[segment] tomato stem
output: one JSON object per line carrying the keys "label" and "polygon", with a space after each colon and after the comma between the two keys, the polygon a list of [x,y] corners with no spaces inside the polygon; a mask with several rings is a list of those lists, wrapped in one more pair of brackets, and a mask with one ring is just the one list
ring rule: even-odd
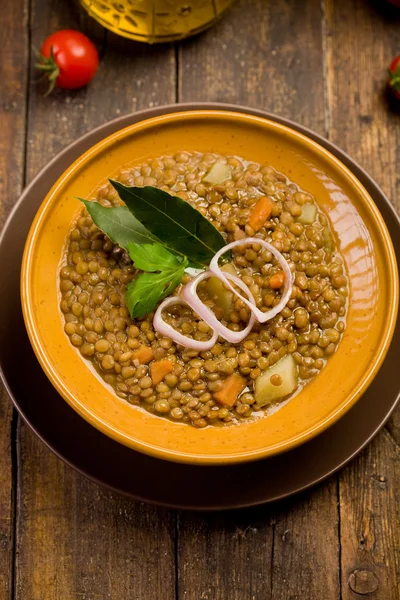
{"label": "tomato stem", "polygon": [[57,64],[54,55],[53,48],[51,45],[50,52],[50,56],[46,57],[34,48],[34,51],[40,62],[35,63],[35,68],[42,72],[44,76],[46,76],[49,82],[49,86],[47,91],[45,97],[49,95],[53,91],[56,84],[56,81],[60,74],[60,70]]}

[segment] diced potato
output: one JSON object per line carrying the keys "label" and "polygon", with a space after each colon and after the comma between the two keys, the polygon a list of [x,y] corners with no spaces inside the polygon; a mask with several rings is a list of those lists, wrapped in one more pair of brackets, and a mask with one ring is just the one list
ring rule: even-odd
{"label": "diced potato", "polygon": [[324,227],[322,234],[324,241],[325,245],[325,249],[329,252],[333,252],[335,247],[334,240],[332,233],[328,227]]}
{"label": "diced potato", "polygon": [[315,220],[317,215],[317,208],[315,204],[304,204],[302,207],[302,213],[297,219],[298,222],[304,224],[310,224],[314,223]]}
{"label": "diced potato", "polygon": [[[217,277],[209,277],[207,285],[207,290],[210,298],[214,300],[215,304],[223,310],[225,319],[229,319],[229,315],[232,311],[234,306],[234,294],[230,290],[226,288],[223,282]],[[234,265],[231,263],[227,263],[221,267],[221,270],[229,273],[233,275],[237,275]]]}
{"label": "diced potato", "polygon": [[205,183],[217,184],[221,184],[225,181],[231,178],[232,172],[230,166],[224,163],[216,162],[211,168],[209,172],[205,176],[202,181]]}
{"label": "diced potato", "polygon": [[290,394],[297,388],[298,382],[298,368],[291,354],[289,354],[282,359],[267,370],[256,380],[255,387],[255,400],[258,407],[263,407],[281,399]]}

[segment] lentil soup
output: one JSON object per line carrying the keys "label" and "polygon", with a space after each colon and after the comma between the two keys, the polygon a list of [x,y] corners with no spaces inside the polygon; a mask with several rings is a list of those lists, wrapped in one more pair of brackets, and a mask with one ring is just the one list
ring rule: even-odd
{"label": "lentil soup", "polygon": [[[241,422],[269,414],[295,394],[322,369],[339,344],[345,326],[348,292],[348,284],[343,260],[338,251],[327,217],[321,211],[312,196],[269,166],[251,163],[237,157],[181,151],[172,156],[156,158],[140,165],[122,169],[115,179],[126,185],[158,187],[191,203],[224,235],[227,243],[254,236],[269,242],[287,259],[293,274],[293,287],[290,299],[278,315],[265,323],[255,323],[250,334],[239,344],[231,344],[220,337],[211,350],[199,351],[185,348],[160,335],[153,327],[153,313],[132,321],[125,302],[125,289],[137,273],[127,253],[104,235],[84,209],[70,231],[60,270],[61,309],[70,341],[93,366],[121,399],[157,415],[200,428]],[[259,244],[235,246],[229,267],[249,288],[259,309],[265,311],[278,304],[281,296],[280,266],[271,253]],[[199,284],[199,297],[231,331],[239,331],[246,326],[251,314],[244,302],[213,277]],[[187,307],[175,304],[165,312],[164,319],[181,333],[200,341],[211,338],[210,327]],[[92,198],[106,207],[122,204],[112,184],[106,183],[98,187]],[[264,197],[271,205],[270,217],[262,224],[252,218],[252,209]],[[222,181],[214,183],[208,175],[215,165],[222,165],[225,174]],[[236,392],[226,401],[226,387],[234,388]],[[190,280],[190,274],[185,274],[182,284]]]}

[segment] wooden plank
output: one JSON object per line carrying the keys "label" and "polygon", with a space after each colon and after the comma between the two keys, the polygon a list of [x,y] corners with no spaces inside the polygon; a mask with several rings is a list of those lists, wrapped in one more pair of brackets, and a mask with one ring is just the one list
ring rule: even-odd
{"label": "wooden plank", "polygon": [[398,493],[400,482],[400,450],[387,431],[383,431],[373,442],[342,474],[340,480],[341,549],[342,567],[342,600],[351,600],[364,597],[388,600],[398,600],[400,596],[400,553],[399,542],[400,504]]}
{"label": "wooden plank", "polygon": [[208,516],[183,513],[178,514],[178,598],[184,600],[241,600],[245,599],[260,600],[271,600],[271,566],[272,556],[273,522],[268,512],[253,510],[221,514],[216,513]]}
{"label": "wooden plank", "polygon": [[6,217],[22,190],[24,172],[23,165],[25,138],[26,95],[28,49],[27,38],[27,0],[18,0],[2,12],[2,46],[0,68],[1,85],[0,90],[0,121],[2,134],[0,138],[0,228],[4,222]]}
{"label": "wooden plank", "polygon": [[[338,523],[336,479],[324,486],[290,502],[247,512],[203,517],[181,514],[178,520],[179,543],[178,550],[178,597],[187,600],[213,600],[250,598],[256,600],[299,598],[324,598],[335,599],[339,596]],[[296,11],[284,0],[269,2],[249,1],[238,2],[224,20],[213,29],[196,39],[181,43],[179,55],[179,101],[208,100],[238,103],[267,109],[299,121],[323,133],[325,129],[324,92],[322,50],[322,17],[320,3],[313,0],[303,3],[301,11]]]}
{"label": "wooden plank", "polygon": [[46,0],[44,7],[39,1],[32,7],[34,28],[31,42],[40,48],[41,42],[48,33],[57,29],[72,26],[86,32],[96,44],[100,52],[101,62],[97,75],[87,88],[71,92],[56,89],[52,95],[45,100],[42,96],[46,89],[46,84],[32,86],[29,115],[30,125],[28,133],[29,139],[29,147],[27,172],[29,179],[45,165],[49,158],[75,139],[97,126],[119,116],[160,104],[173,103],[175,99],[175,54],[172,47],[160,46],[150,46],[125,39],[103,29],[78,6],[73,3],[66,4],[56,10],[49,10],[50,0]]}
{"label": "wooden plank", "polygon": [[[24,172],[27,68],[28,53],[27,36],[27,1],[17,0],[2,11],[2,45],[0,66],[0,129],[2,133],[0,137],[0,229],[22,190]],[[0,382],[0,598],[6,600],[12,598],[13,570],[12,564],[14,541],[15,498],[13,487],[13,480],[15,469],[15,443],[12,424],[17,418],[8,395]]]}
{"label": "wooden plank", "polygon": [[[332,479],[329,483],[303,495],[275,505],[244,511],[205,516],[182,513],[178,515],[178,598],[209,600],[240,600],[247,598],[254,600],[285,600],[292,598],[316,600],[322,596],[334,600],[339,597],[338,524],[336,480]],[[327,595],[321,596],[324,589]]]}
{"label": "wooden plank", "polygon": [[[175,541],[174,513],[136,503],[100,488],[77,473],[57,459],[34,435],[26,426],[22,425],[19,435],[19,505],[17,529],[16,599],[45,600],[121,598],[144,600],[151,598],[175,599],[174,545]],[[70,93],[58,90],[51,97],[43,98],[41,88],[32,86],[29,111],[28,180],[58,151],[90,128],[124,113],[155,103],[155,93],[159,102],[172,102],[175,94],[175,70],[173,48],[153,49],[116,39],[86,19],[82,10],[73,2],[54,3],[50,1],[38,0],[32,6],[32,42],[36,47],[49,32],[66,27],[78,28],[89,33],[99,46],[102,55],[101,66],[95,80],[87,89]]]}
{"label": "wooden plank", "polygon": [[400,179],[397,174],[400,161],[400,131],[398,126],[399,118],[397,113],[391,110],[386,98],[386,71],[393,57],[399,52],[400,40],[400,20],[399,13],[378,3],[366,2],[362,0],[326,0],[326,17],[327,85],[330,138],[351,154],[376,180],[400,212]]}
{"label": "wooden plank", "polygon": [[397,407],[389,420],[386,425],[386,428],[396,442],[400,448],[400,407]]}
{"label": "wooden plank", "polygon": [[75,472],[55,456],[24,426],[21,432],[20,469],[20,498],[17,540],[16,599],[45,600],[61,600],[73,598],[91,600],[134,598],[140,600],[155,598],[175,599],[174,538],[175,524],[174,513],[130,500],[101,488]]}
{"label": "wooden plank", "polygon": [[14,530],[15,508],[13,484],[13,454],[12,423],[14,410],[10,399],[1,384],[0,397],[0,598],[6,600],[10,600],[12,596],[12,566],[14,539]]}
{"label": "wooden plank", "polygon": [[339,550],[337,496],[337,478],[331,478],[327,483],[299,497],[295,497],[284,503],[275,518],[276,522],[274,536],[272,594],[272,600],[302,599],[317,600],[321,598],[332,600],[339,598]]}
{"label": "wooden plank", "polygon": [[223,20],[200,37],[190,39],[182,43],[180,49],[180,61],[179,100],[184,101],[215,101],[242,104],[267,110],[295,120],[321,133],[325,133],[324,95],[322,59],[321,8],[319,0],[308,0],[301,5],[301,10],[296,9],[292,3],[281,0],[270,2],[263,0],[241,0],[236,3]]}
{"label": "wooden plank", "polygon": [[[385,97],[385,70],[400,46],[399,14],[381,3],[371,3],[360,0],[326,0],[327,84],[330,128],[330,138],[339,144],[366,168],[382,187],[399,211],[400,207],[398,167],[400,163],[400,134],[398,126],[398,116],[391,111]],[[398,548],[400,536],[399,504],[395,494],[399,484],[399,453],[395,443],[400,441],[400,413],[398,408],[388,426],[393,438],[384,433],[340,476],[342,583],[343,600],[358,598],[367,593],[374,598],[396,599],[400,598]]]}

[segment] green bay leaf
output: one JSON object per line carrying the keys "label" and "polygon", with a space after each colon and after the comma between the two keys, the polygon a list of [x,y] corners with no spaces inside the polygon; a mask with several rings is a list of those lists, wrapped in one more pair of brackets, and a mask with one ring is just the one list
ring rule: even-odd
{"label": "green bay leaf", "polygon": [[135,267],[143,271],[151,272],[160,271],[173,270],[180,269],[183,264],[185,269],[188,264],[187,258],[183,259],[172,253],[159,243],[141,245],[133,243],[128,243],[128,253],[133,262]]}
{"label": "green bay leaf", "polygon": [[137,187],[126,186],[117,181],[109,180],[136,219],[140,221],[148,231],[160,240],[162,244],[171,250],[187,257],[193,263],[207,266],[217,251],[227,243],[221,233],[196,209],[187,202],[176,196],[172,196],[163,190],[151,186]]}
{"label": "green bay leaf", "polygon": [[128,285],[125,296],[128,309],[133,318],[141,318],[153,311],[158,303],[170,294],[181,283],[184,272],[184,264],[180,268],[175,271],[167,271],[159,273],[149,272],[142,273]]}
{"label": "green bay leaf", "polygon": [[159,302],[172,292],[181,282],[185,269],[188,264],[188,259],[176,256],[159,243],[138,245],[130,243],[128,247],[129,254],[136,268],[144,271],[128,285],[126,293],[126,302],[132,318],[141,317],[151,312]]}
{"label": "green bay leaf", "polygon": [[128,207],[124,206],[107,208],[94,201],[89,201],[79,198],[79,199],[85,206],[94,223],[98,227],[115,243],[125,249],[127,249],[129,243],[144,244],[150,244],[158,241],[152,233],[147,230],[141,222],[137,220]]}

